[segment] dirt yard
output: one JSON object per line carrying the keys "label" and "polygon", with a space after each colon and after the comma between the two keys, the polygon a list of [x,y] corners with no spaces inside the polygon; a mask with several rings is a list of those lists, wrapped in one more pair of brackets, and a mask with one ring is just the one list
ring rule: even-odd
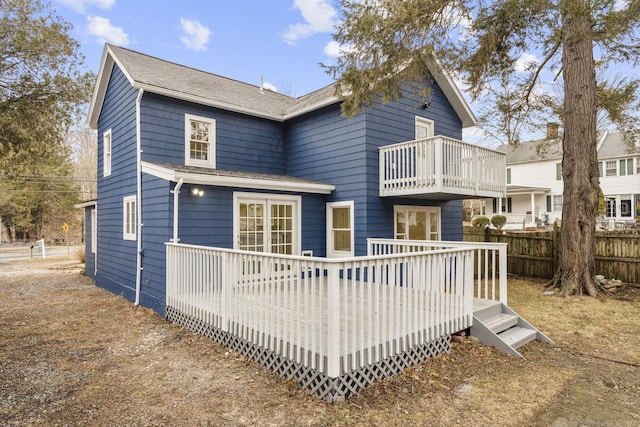
{"label": "dirt yard", "polygon": [[522,350],[527,360],[520,360],[467,340],[454,343],[450,354],[431,359],[340,404],[332,405],[314,398],[238,354],[169,323],[147,309],[134,307],[130,302],[99,288],[82,274],[82,265],[69,258],[5,262],[0,267],[0,425],[226,426],[334,425],[523,426],[634,426],[640,424],[640,291],[631,287],[611,298],[593,299],[584,296],[564,299],[543,295],[543,282],[509,278],[510,306],[556,341],[554,345],[532,343]]}

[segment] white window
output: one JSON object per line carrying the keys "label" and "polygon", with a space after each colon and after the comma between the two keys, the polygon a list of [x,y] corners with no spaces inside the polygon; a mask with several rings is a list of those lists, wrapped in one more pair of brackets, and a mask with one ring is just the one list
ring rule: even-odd
{"label": "white window", "polygon": [[112,133],[111,129],[110,129],[103,133],[103,176],[111,176],[112,154]]}
{"label": "white window", "polygon": [[563,201],[563,195],[554,195],[553,198],[553,211],[562,211]]}
{"label": "white window", "polygon": [[618,163],[614,160],[615,161],[606,161],[605,166],[606,164],[606,176],[616,176],[617,174],[617,170],[616,163]]}
{"label": "white window", "polygon": [[96,209],[92,208],[90,212],[91,230],[91,251],[92,253],[96,253],[97,247],[97,218]]}
{"label": "white window", "polygon": [[405,206],[394,206],[395,216],[395,230],[394,234],[396,239],[411,240],[441,240],[441,209],[437,207]]}
{"label": "white window", "polygon": [[243,250],[281,254],[298,255],[300,244],[300,219],[299,215],[300,196],[273,195],[254,193],[234,193],[234,248]]}
{"label": "white window", "polygon": [[213,119],[185,114],[185,164],[194,166],[215,167],[215,145],[216,139],[215,120]]}
{"label": "white window", "polygon": [[327,212],[327,257],[343,257],[354,256],[354,201],[344,201],[342,202],[333,202],[327,203],[326,214]]}
{"label": "white window", "polygon": [[136,196],[128,196],[123,199],[123,240],[136,240]]}
{"label": "white window", "polygon": [[620,176],[633,175],[634,173],[633,164],[633,160],[634,159],[631,158],[627,159],[621,159],[619,162],[619,171]]}
{"label": "white window", "polygon": [[415,116],[415,139],[417,140],[419,139],[430,138],[434,136],[434,121],[419,116]]}

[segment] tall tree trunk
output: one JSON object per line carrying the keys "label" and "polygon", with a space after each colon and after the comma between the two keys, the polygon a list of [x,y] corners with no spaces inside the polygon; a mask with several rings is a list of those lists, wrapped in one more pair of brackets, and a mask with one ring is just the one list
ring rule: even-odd
{"label": "tall tree trunk", "polygon": [[567,0],[562,2],[563,40],[562,64],[565,96],[564,101],[564,126],[562,173],[564,184],[560,255],[559,267],[552,282],[553,286],[559,288],[561,296],[586,293],[592,296],[597,296],[601,289],[595,281],[595,225],[597,214],[599,186],[599,174],[597,164],[596,83],[591,30],[592,20],[589,0]]}

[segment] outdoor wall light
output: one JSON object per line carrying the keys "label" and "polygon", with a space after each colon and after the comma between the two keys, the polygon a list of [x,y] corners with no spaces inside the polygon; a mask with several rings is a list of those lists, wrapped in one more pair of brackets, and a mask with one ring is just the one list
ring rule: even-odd
{"label": "outdoor wall light", "polygon": [[192,195],[198,197],[202,197],[204,193],[204,191],[196,187],[194,187],[191,192],[192,192]]}

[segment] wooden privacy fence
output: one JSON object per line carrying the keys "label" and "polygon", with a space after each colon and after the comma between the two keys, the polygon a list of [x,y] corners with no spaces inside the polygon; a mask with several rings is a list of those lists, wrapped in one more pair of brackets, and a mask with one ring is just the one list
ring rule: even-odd
{"label": "wooden privacy fence", "polygon": [[[556,271],[559,257],[560,237],[559,229],[539,231],[499,231],[491,229],[485,230],[474,227],[464,227],[464,242],[498,242],[507,244],[507,261],[509,273],[524,276],[550,279]],[[595,252],[596,273],[612,279],[617,279],[629,283],[640,283],[640,233],[636,230],[612,230],[614,231],[597,232]]]}

